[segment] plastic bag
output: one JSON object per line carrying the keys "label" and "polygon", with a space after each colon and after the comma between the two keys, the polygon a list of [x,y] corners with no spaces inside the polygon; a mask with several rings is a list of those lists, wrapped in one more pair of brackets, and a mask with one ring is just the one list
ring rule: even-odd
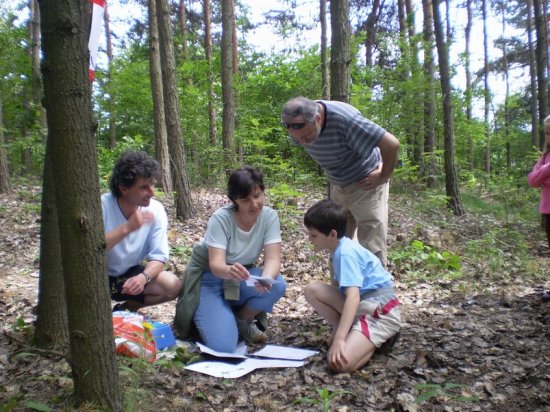
{"label": "plastic bag", "polygon": [[116,350],[116,353],[127,356],[141,358],[149,362],[153,362],[156,360],[157,348],[152,332],[152,325],[141,315],[129,312],[113,312],[113,325]]}

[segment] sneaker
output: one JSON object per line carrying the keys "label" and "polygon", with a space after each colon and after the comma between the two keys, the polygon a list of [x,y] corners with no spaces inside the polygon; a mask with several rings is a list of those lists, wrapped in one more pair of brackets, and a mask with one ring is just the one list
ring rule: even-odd
{"label": "sneaker", "polygon": [[121,303],[118,303],[113,306],[112,311],[112,312],[121,311],[126,311],[135,312],[129,308],[126,301]]}
{"label": "sneaker", "polygon": [[239,334],[243,339],[249,343],[260,344],[267,342],[267,336],[264,332],[260,331],[254,321],[249,322],[241,319],[236,319]]}
{"label": "sneaker", "polygon": [[546,292],[541,295],[542,302],[550,302],[550,292]]}

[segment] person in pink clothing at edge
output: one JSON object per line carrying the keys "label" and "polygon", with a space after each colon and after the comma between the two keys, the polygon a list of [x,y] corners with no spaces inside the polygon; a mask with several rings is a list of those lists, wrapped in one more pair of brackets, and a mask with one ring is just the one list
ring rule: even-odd
{"label": "person in pink clothing at edge", "polygon": [[[528,181],[529,185],[535,188],[542,188],[539,210],[542,216],[543,225],[547,238],[549,247],[550,249],[550,115],[544,119],[544,129],[545,133],[546,147],[541,157],[534,166],[532,171],[528,174]],[[550,301],[550,291],[542,294],[542,300],[546,302]]]}

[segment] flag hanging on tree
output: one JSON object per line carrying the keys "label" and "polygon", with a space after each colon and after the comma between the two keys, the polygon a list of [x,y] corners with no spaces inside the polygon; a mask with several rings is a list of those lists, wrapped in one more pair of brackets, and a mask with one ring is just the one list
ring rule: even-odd
{"label": "flag hanging on tree", "polygon": [[90,81],[93,81],[95,76],[95,70],[97,62],[96,62],[99,45],[100,29],[104,14],[106,0],[89,0],[89,2],[93,4],[92,21],[89,40],[88,46],[90,55],[89,70],[89,77]]}

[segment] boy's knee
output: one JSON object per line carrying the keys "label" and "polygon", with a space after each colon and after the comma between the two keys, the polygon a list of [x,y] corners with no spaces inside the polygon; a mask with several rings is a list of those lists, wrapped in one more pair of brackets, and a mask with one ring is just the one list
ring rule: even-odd
{"label": "boy's knee", "polygon": [[322,286],[323,282],[318,281],[314,281],[309,284],[305,287],[304,293],[306,300],[309,302],[316,297],[318,291],[321,284]]}

